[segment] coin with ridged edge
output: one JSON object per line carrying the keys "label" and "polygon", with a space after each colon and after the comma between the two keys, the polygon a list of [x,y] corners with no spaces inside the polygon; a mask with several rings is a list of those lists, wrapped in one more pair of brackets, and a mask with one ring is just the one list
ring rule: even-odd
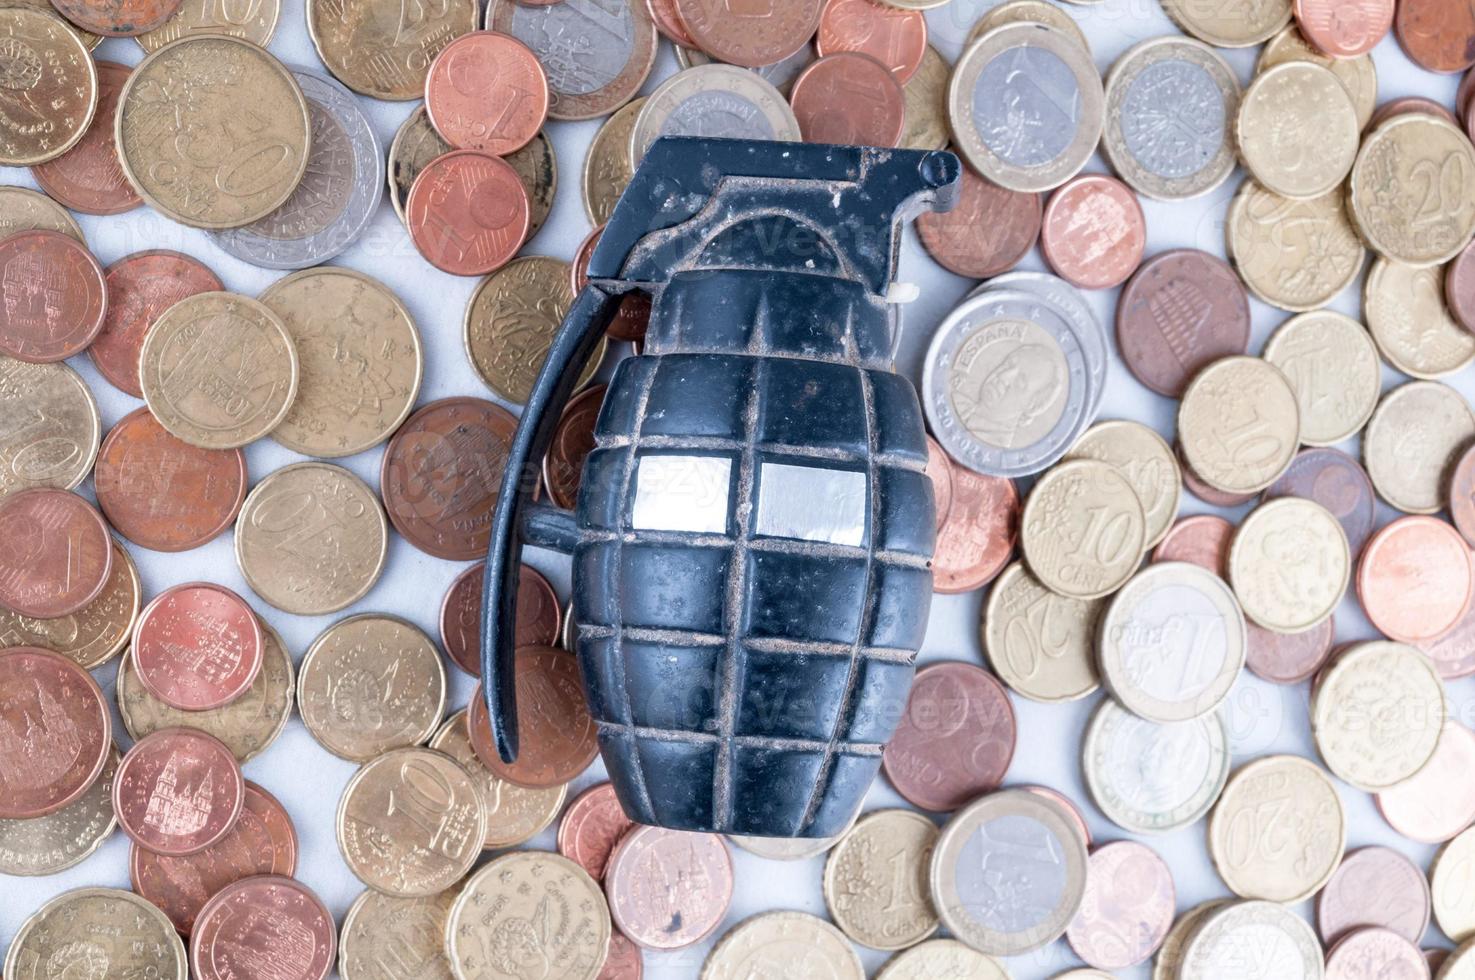
{"label": "coin with ridged edge", "polygon": [[1367,245],[1386,258],[1416,266],[1438,265],[1456,256],[1475,235],[1475,151],[1467,135],[1451,123],[1424,113],[1407,113],[1387,119],[1363,140],[1348,186],[1348,198],[1353,217]]}
{"label": "coin with ridged edge", "polygon": [[19,876],[52,875],[80,863],[96,851],[111,835],[116,826],[116,816],[112,802],[112,781],[121,756],[114,746],[100,775],[80,798],[52,814],[26,819],[0,819],[0,873]]}
{"label": "coin with ridged edge", "polygon": [[495,776],[482,764],[471,743],[465,710],[450,716],[428,742],[429,748],[445,753],[460,763],[480,786],[487,815],[484,849],[515,847],[525,843],[545,830],[559,815],[568,792],[567,784],[541,789],[524,788]]}
{"label": "coin with ridged edge", "polygon": [[43,905],[20,926],[5,957],[3,973],[7,980],[51,980],[75,974],[79,977],[148,977],[160,980],[186,980],[188,972],[185,948],[167,917],[152,904],[129,891],[107,888],[83,888],[64,892]]}
{"label": "coin with ridged edge", "polygon": [[391,896],[369,889],[360,894],[348,909],[340,929],[338,967],[342,980],[389,980],[394,970],[403,969],[405,976],[423,980],[455,980],[445,952],[445,932],[450,909],[460,890],[453,887],[432,896],[413,898]]}
{"label": "coin with ridged edge", "polygon": [[1095,628],[1103,603],[1061,595],[1043,586],[1020,561],[1006,567],[989,592],[983,616],[982,635],[984,648],[994,672],[1014,691],[1032,700],[1050,703],[1078,700],[1095,691],[1099,685],[1095,652]]}
{"label": "coin with ridged edge", "polygon": [[853,940],[872,949],[903,950],[929,937],[939,924],[928,893],[927,870],[929,858],[939,830],[928,817],[911,810],[887,809],[867,813],[846,834],[827,859],[823,881],[824,900],[833,920]]}
{"label": "coin with ridged edge", "polygon": [[51,619],[24,616],[0,606],[0,649],[17,646],[38,647],[60,653],[86,670],[93,670],[109,661],[126,647],[139,611],[142,591],[137,569],[126,549],[114,539],[112,567],[102,592],[90,603],[74,613]]}
{"label": "coin with ridged edge", "polygon": [[762,140],[797,141],[801,138],[798,122],[788,102],[772,84],[756,74],[739,67],[714,63],[689,69],[672,76],[651,93],[640,110],[631,133],[631,157],[637,164],[654,141],[661,136],[680,135],[699,135]]}

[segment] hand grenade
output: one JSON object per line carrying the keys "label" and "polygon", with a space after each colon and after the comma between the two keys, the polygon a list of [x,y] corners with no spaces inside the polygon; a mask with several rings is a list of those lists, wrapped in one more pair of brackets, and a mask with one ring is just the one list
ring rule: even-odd
{"label": "hand grenade", "polygon": [[[662,138],[652,146],[612,215],[589,264],[589,280],[559,330],[515,434],[493,523],[483,610],[483,676],[497,750],[510,762],[517,754],[513,661],[518,565],[523,542],[571,552],[578,655],[603,757],[625,813],[638,822],[676,829],[782,837],[835,835],[859,808],[904,706],[929,613],[935,526],[922,417],[914,387],[893,371],[895,308],[888,302],[901,222],[926,207],[952,207],[961,165],[951,153],[693,138]],[[573,513],[530,502],[527,474],[547,449],[578,372],[629,291],[647,292],[654,303],[643,352],[620,362],[605,396]]]}

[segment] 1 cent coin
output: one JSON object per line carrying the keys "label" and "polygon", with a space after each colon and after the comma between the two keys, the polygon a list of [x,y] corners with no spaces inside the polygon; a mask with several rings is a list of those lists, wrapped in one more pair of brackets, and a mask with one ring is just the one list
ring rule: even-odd
{"label": "1 cent coin", "polygon": [[102,328],[108,297],[101,267],[86,247],[67,235],[54,231],[30,230],[0,240],[0,267],[4,276],[0,291],[4,303],[0,318],[0,352],[29,363],[57,362],[87,349]]}
{"label": "1 cent coin", "polygon": [[0,648],[15,646],[34,646],[59,652],[88,671],[109,661],[127,645],[140,605],[141,585],[136,567],[124,548],[115,540],[112,545],[114,551],[112,568],[108,581],[98,598],[77,612],[60,617],[44,619],[21,615],[0,607]]}
{"label": "1 cent coin", "polygon": [[112,215],[128,211],[141,204],[142,200],[130,186],[117,155],[115,139],[115,121],[120,93],[132,70],[129,66],[99,59],[96,63],[98,82],[98,105],[92,121],[81,140],[61,156],[32,168],[32,175],[47,194],[70,209],[93,215]]}
{"label": "1 cent coin", "polygon": [[1120,353],[1129,370],[1148,388],[1167,397],[1181,397],[1190,380],[1206,365],[1222,357],[1245,353],[1250,337],[1250,311],[1244,288],[1231,268],[1220,259],[1198,250],[1180,249],[1158,254],[1145,262],[1124,288],[1117,308],[1116,329]]}
{"label": "1 cent coin", "polygon": [[145,337],[157,319],[176,302],[197,293],[222,291],[224,287],[218,277],[205,265],[192,257],[169,250],[153,250],[134,253],[115,262],[105,270],[107,307],[102,328],[88,349],[89,356],[101,375],[121,391],[139,398],[144,396],[139,382],[140,356]]}
{"label": "1 cent coin", "polygon": [[[484,563],[478,563],[458,575],[448,590],[442,603],[439,619],[441,642],[453,664],[472,676],[480,676],[482,595],[484,586]],[[519,573],[515,646],[520,647],[530,645],[555,646],[560,632],[561,611],[556,593],[546,578],[530,566],[522,564]]]}
{"label": "1 cent coin", "polygon": [[621,841],[636,825],[625,813],[612,784],[604,782],[591,787],[578,796],[568,807],[558,828],[557,841],[558,852],[580,865],[595,881],[603,881],[611,856]]}
{"label": "1 cent coin", "polygon": [[[647,949],[666,951],[689,947],[710,935],[722,921],[731,903],[734,885],[731,857],[721,835],[638,826],[623,837],[610,856],[604,885],[614,923],[630,940]],[[702,882],[702,887],[671,888],[671,881]]]}
{"label": "1 cent coin", "polygon": [[191,975],[198,980],[229,980],[246,977],[271,977],[275,980],[324,980],[330,973],[336,953],[336,936],[332,914],[313,891],[291,878],[274,875],[259,875],[240,880],[219,891],[198,914],[190,943]]}
{"label": "1 cent coin", "polygon": [[0,722],[0,783],[6,790],[0,797],[0,819],[30,819],[54,813],[81,797],[101,774],[112,750],[111,716],[98,685],[85,670],[59,654],[29,646],[0,650],[0,700],[8,707]]}
{"label": "1 cent coin", "polygon": [[142,686],[161,701],[181,710],[200,711],[221,707],[244,695],[261,669],[264,639],[261,625],[250,606],[230,589],[210,583],[200,582],[175,586],[159,594],[144,608],[135,627],[130,655]]}
{"label": "1 cent coin", "polygon": [[426,77],[425,105],[433,127],[452,147],[505,156],[519,149],[536,136],[548,115],[549,93],[546,75],[535,53],[518,38],[488,30],[463,34],[444,47],[431,64]]}
{"label": "1 cent coin", "polygon": [[0,499],[0,604],[20,614],[43,618],[54,618],[79,611],[98,597],[109,579],[113,557],[112,541],[106,522],[93,506],[72,492],[51,488],[37,488],[13,492]]}
{"label": "1 cent coin", "polygon": [[568,652],[551,647],[534,646],[517,649],[515,670],[520,753],[514,763],[503,762],[493,742],[485,697],[474,696],[467,711],[472,743],[479,758],[494,775],[530,789],[567,783],[584,771],[598,754],[597,732],[590,714],[576,659]]}
{"label": "1 cent coin", "polygon": [[122,830],[139,845],[160,855],[183,856],[201,851],[224,838],[235,825],[243,804],[245,788],[240,768],[231,750],[212,736],[191,727],[160,730],[137,742],[125,755],[115,776],[113,801]]}
{"label": "1 cent coin", "polygon": [[1284,475],[1265,491],[1266,499],[1294,495],[1316,501],[1341,522],[1352,556],[1360,555],[1375,522],[1376,502],[1372,484],[1366,473],[1356,460],[1341,451],[1328,448],[1307,449],[1297,455]]}
{"label": "1 cent coin", "polygon": [[406,222],[414,245],[431,265],[454,275],[482,275],[502,267],[516,255],[528,235],[531,214],[529,196],[515,169],[498,157],[475,150],[457,150],[436,158],[416,177],[405,203]]}

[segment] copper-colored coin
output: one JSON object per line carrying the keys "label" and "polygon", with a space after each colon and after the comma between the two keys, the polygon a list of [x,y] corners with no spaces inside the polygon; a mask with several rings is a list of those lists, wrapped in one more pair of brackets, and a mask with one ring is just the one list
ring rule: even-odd
{"label": "copper-colored coin", "polygon": [[190,951],[191,975],[197,980],[323,980],[329,975],[335,959],[337,943],[333,915],[310,888],[286,876],[262,875],[242,879],[219,891],[199,913],[191,938]]}
{"label": "copper-colored coin", "polygon": [[1196,473],[1186,461],[1181,446],[1174,447],[1178,456],[1184,488],[1202,501],[1216,507],[1227,508],[1237,507],[1254,499],[1255,493],[1230,493],[1211,486]]}
{"label": "copper-colored coin", "polygon": [[1227,580],[1228,548],[1235,528],[1227,520],[1216,515],[1197,515],[1181,519],[1175,523],[1153,553],[1153,562],[1178,561],[1191,563],[1209,570]]}
{"label": "copper-colored coin", "polygon": [[875,0],[826,0],[820,17],[816,45],[821,56],[843,51],[857,51],[871,55],[891,69],[900,82],[906,82],[920,66],[927,49],[927,25],[921,10],[907,10]]}
{"label": "copper-colored coin", "polygon": [[1471,545],[1475,548],[1475,446],[1465,450],[1452,470],[1449,480],[1448,500],[1450,512],[1454,525]]}
{"label": "copper-colored coin", "polygon": [[96,600],[76,613],[48,619],[25,616],[0,608],[0,647],[29,646],[52,650],[65,656],[86,670],[92,670],[109,661],[126,647],[138,613],[142,588],[136,567],[124,547],[115,540],[112,570],[103,591]]}
{"label": "copper-colored coin", "polygon": [[[1472,601],[1459,621],[1450,629],[1435,639],[1421,643],[1420,647],[1432,660],[1438,673],[1447,680],[1475,675],[1475,601]],[[1471,562],[1475,566],[1475,552],[1471,552]]]}
{"label": "copper-colored coin", "polygon": [[139,398],[143,397],[139,379],[140,354],[146,334],[163,312],[183,298],[199,293],[223,291],[223,284],[211,270],[194,258],[169,250],[135,252],[115,262],[105,270],[108,304],[102,328],[88,349],[89,356],[103,377],[122,391]]}
{"label": "copper-colored coin", "polygon": [[[443,599],[439,619],[441,642],[453,664],[472,676],[481,676],[480,650],[482,597],[484,585],[484,563],[477,563],[456,577]],[[529,565],[520,565],[517,606],[516,643],[518,647],[531,645],[552,646],[557,644],[561,615],[557,594],[545,577]]]}
{"label": "copper-colored coin", "polygon": [[110,713],[98,686],[87,671],[59,654],[33,647],[15,647],[0,651],[0,736],[0,819],[29,819],[54,813],[81,797],[104,770],[112,747]]}
{"label": "copper-colored coin", "polygon": [[536,136],[547,117],[549,94],[547,78],[535,53],[521,41],[509,35],[487,30],[462,35],[442,49],[430,66],[426,78],[425,108],[436,131],[455,148],[476,150],[502,157],[524,146]]}
{"label": "copper-colored coin", "polygon": [[1391,848],[1371,845],[1349,852],[1317,898],[1317,926],[1324,943],[1330,947],[1354,930],[1365,928],[1389,929],[1415,944],[1423,937],[1431,915],[1431,896],[1424,872],[1406,857]]}
{"label": "copper-colored coin", "polygon": [[468,722],[472,743],[479,759],[494,775],[520,786],[539,788],[567,783],[584,771],[599,753],[595,725],[589,711],[576,659],[570,653],[548,646],[529,646],[516,650],[515,678],[518,713],[519,756],[513,764],[503,762],[493,741],[485,697],[473,696],[468,709]]}
{"label": "copper-colored coin", "polygon": [[1044,257],[1056,274],[1080,288],[1103,289],[1120,285],[1133,275],[1142,261],[1146,238],[1146,222],[1139,200],[1133,191],[1115,178],[1099,174],[1083,174],[1072,179],[1053,193],[1044,211],[1040,241]]}
{"label": "copper-colored coin", "polygon": [[1388,978],[1388,980],[1428,980],[1431,974],[1424,954],[1416,944],[1388,929],[1376,928],[1362,928],[1349,933],[1327,952],[1325,962],[1325,980],[1361,980],[1368,977]]}
{"label": "copper-colored coin", "polygon": [[952,472],[953,468],[945,452],[929,434],[926,438],[928,450],[928,461],[926,465],[926,473],[933,488],[936,527],[940,532],[950,514],[953,492]]}
{"label": "copper-colored coin", "polygon": [[1256,676],[1273,683],[1294,684],[1308,679],[1317,673],[1330,657],[1335,630],[1334,617],[1328,617],[1311,629],[1295,634],[1277,633],[1247,622],[1247,650],[1246,665]]}
{"label": "copper-colored coin", "polygon": [[22,231],[0,241],[0,270],[4,270],[0,293],[5,301],[0,314],[0,352],[30,363],[59,361],[85,350],[101,330],[107,304],[107,294],[102,268],[84,245],[59,231],[37,230]]}
{"label": "copper-colored coin", "polygon": [[139,206],[142,201],[127,180],[117,155],[114,128],[119,95],[132,70],[129,66],[99,59],[96,63],[98,79],[98,105],[92,121],[80,140],[62,156],[32,167],[32,175],[46,193],[70,209],[94,215],[110,215],[124,212]]}
{"label": "copper-colored coin", "polygon": [[568,402],[562,414],[552,442],[543,462],[543,477],[551,500],[558,507],[571,510],[576,503],[585,460],[595,447],[595,426],[606,394],[606,386],[598,385],[584,391]]}
{"label": "copper-colored coin", "polygon": [[1301,496],[1319,503],[1338,519],[1347,537],[1351,554],[1357,557],[1373,529],[1376,513],[1376,501],[1372,484],[1358,460],[1338,450],[1327,448],[1305,449],[1295,457],[1284,475],[1265,491],[1266,499],[1284,496]]}
{"label": "copper-colored coin", "polygon": [[602,782],[586,790],[569,805],[562,818],[557,835],[558,852],[583,867],[596,882],[604,879],[610,858],[616,847],[636,824],[624,813],[611,782]]}
{"label": "copper-colored coin", "polygon": [[93,506],[75,493],[52,488],[38,488],[9,493],[0,499],[0,604],[18,613],[43,618],[55,618],[81,610],[100,595],[110,575],[113,559],[112,540],[105,521]]}
{"label": "copper-colored coin", "polygon": [[932,257],[948,271],[969,278],[990,278],[1013,268],[1033,247],[1040,233],[1043,210],[1041,194],[1013,191],[999,186],[964,167],[958,204],[949,212],[927,212],[917,218],[915,224],[922,243]]}
{"label": "copper-colored coin", "polygon": [[813,61],[794,81],[790,99],[803,139],[809,142],[845,145],[896,146],[904,131],[906,100],[901,84],[890,70],[873,57],[859,52],[842,51]]}
{"label": "copper-colored coin", "polygon": [[242,807],[245,790],[240,767],[231,751],[216,738],[194,728],[163,729],[140,740],[125,754],[115,776],[113,801],[121,829],[139,845],[162,855],[181,856],[196,853],[221,840],[234,827]]}
{"label": "copper-colored coin", "polygon": [[160,27],[173,15],[180,5],[181,0],[52,0],[53,6],[67,21],[91,33],[106,36],[136,36]]}
{"label": "copper-colored coin", "polygon": [[412,241],[423,257],[438,269],[456,275],[482,275],[501,267],[515,256],[528,235],[531,214],[529,196],[516,171],[499,157],[473,150],[457,150],[434,159],[416,178],[405,203],[406,221]]}
{"label": "copper-colored coin", "polygon": [[279,801],[259,785],[246,780],[242,807],[234,826],[220,841],[192,855],[167,856],[144,849],[134,842],[130,849],[129,870],[133,890],[166,913],[180,933],[188,937],[199,912],[215,894],[231,883],[250,876],[268,874],[291,876],[296,869],[298,841],[291,817]]}
{"label": "copper-colored coin", "polygon": [[1471,243],[1446,266],[1444,274],[1444,289],[1446,304],[1450,313],[1465,329],[1475,332],[1475,242]]}
{"label": "copper-colored coin", "polygon": [[950,468],[951,496],[946,520],[939,529],[933,562],[933,587],[936,592],[947,594],[967,592],[982,587],[998,575],[1008,563],[1018,536],[1020,498],[1014,483],[1006,478],[981,475],[953,463]]}
{"label": "copper-colored coin", "polygon": [[697,41],[689,34],[679,15],[677,8],[677,0],[646,0],[646,7],[657,29],[676,44],[688,48],[698,48]]}
{"label": "copper-colored coin", "polygon": [[1093,845],[1093,836],[1078,804],[1062,793],[1047,786],[1025,784],[1018,788],[1056,804],[1062,812],[1066,814],[1088,848]]}
{"label": "copper-colored coin", "polygon": [[1417,96],[1406,96],[1391,100],[1381,105],[1373,115],[1365,128],[1368,133],[1378,128],[1382,123],[1395,116],[1411,112],[1421,112],[1439,117],[1455,125],[1462,125],[1453,113],[1438,103],[1426,98]]}
{"label": "copper-colored coin", "polygon": [[1324,54],[1334,58],[1355,58],[1369,53],[1388,32],[1392,26],[1395,12],[1395,0],[1294,0],[1293,9],[1298,27],[1307,41]]}
{"label": "copper-colored coin", "polygon": [[1408,839],[1422,843],[1439,843],[1455,838],[1475,821],[1475,781],[1468,776],[1475,767],[1475,732],[1457,722],[1451,722],[1441,733],[1433,756],[1417,774],[1394,787],[1380,791],[1374,798],[1379,810],[1392,828]]}
{"label": "copper-colored coin", "polygon": [[[605,333],[612,339],[639,343],[643,342],[652,310],[650,295],[635,290],[625,296],[614,319]],[[574,295],[580,293],[587,283],[587,269],[594,250],[604,229],[604,225],[598,225],[580,244],[571,267]]]}
{"label": "copper-colored coin", "polygon": [[1067,930],[1066,937],[1073,950],[1092,967],[1103,970],[1124,969],[1146,960],[1162,945],[1173,922],[1176,896],[1172,874],[1166,862],[1153,849],[1134,841],[1116,841],[1098,848],[1089,856],[1087,885],[1079,913]]}
{"label": "copper-colored coin", "polygon": [[1139,381],[1157,393],[1176,399],[1199,369],[1218,358],[1246,352],[1250,334],[1250,310],[1245,290],[1233,270],[1219,258],[1194,249],[1179,249],[1157,254],[1145,262],[1124,288],[1117,307],[1116,326],[1118,345],[1124,362]]}
{"label": "copper-colored coin", "polygon": [[400,534],[419,549],[442,559],[463,561],[476,559],[484,555],[490,537],[490,516],[498,498],[503,471],[517,421],[503,408],[481,398],[459,397],[439,400],[422,407],[404,423],[387,445],[381,468],[381,491],[388,516]]}
{"label": "copper-colored coin", "polygon": [[[663,951],[689,947],[711,934],[722,921],[730,905],[734,888],[732,860],[721,835],[696,833],[640,825],[625,835],[609,858],[605,886],[614,923],[629,939],[644,948]],[[702,882],[702,887],[672,887],[673,882]]]}
{"label": "copper-colored coin", "polygon": [[1472,596],[1472,569],[1469,549],[1454,527],[1435,517],[1408,516],[1397,519],[1380,530],[1366,544],[1356,574],[1356,591],[1370,622],[1385,635],[1393,639],[1415,644],[1433,640],[1458,624]]}
{"label": "copper-colored coin", "polygon": [[640,948],[616,929],[612,929],[606,958],[597,980],[643,980],[643,960]]}
{"label": "copper-colored coin", "polygon": [[204,449],[189,445],[163,428],[146,408],[136,409],[118,422],[103,441],[96,464],[95,483],[98,504],[115,529],[133,543],[158,551],[172,552],[193,549],[213,539],[233,523],[245,497],[247,478],[246,458],[240,449]]}
{"label": "copper-colored coin", "polygon": [[897,791],[916,807],[937,811],[951,811],[1000,786],[1015,751],[1016,729],[1014,712],[1005,688],[987,670],[961,662],[943,662],[926,666],[917,672],[903,716],[883,754],[883,769]]}
{"label": "copper-colored coin", "polygon": [[671,5],[688,40],[719,61],[751,68],[758,68],[779,62],[801,49],[809,40],[820,23],[822,0],[751,0],[742,4],[734,4],[725,0],[675,0]]}
{"label": "copper-colored coin", "polygon": [[141,685],[151,694],[168,705],[185,711],[203,711],[228,704],[246,693],[261,668],[264,652],[262,627],[251,608],[240,596],[223,586],[204,582],[177,585],[160,593],[142,610],[135,628],[130,655]]}
{"label": "copper-colored coin", "polygon": [[1443,73],[1460,72],[1475,65],[1475,6],[1463,0],[1398,0],[1394,27],[1398,41],[1407,55],[1426,70]]}

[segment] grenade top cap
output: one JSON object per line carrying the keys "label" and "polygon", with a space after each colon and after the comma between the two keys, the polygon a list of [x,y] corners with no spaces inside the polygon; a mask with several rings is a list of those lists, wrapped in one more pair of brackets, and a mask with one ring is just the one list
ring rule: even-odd
{"label": "grenade top cap", "polygon": [[816,242],[839,259],[843,277],[860,283],[877,296],[885,295],[892,280],[900,242],[898,225],[923,210],[949,210],[957,200],[961,161],[950,152],[665,136],[653,144],[611,217],[589,264],[589,278],[616,292],[663,283],[682,271],[702,267],[706,247],[725,230],[753,218],[778,215],[814,237],[784,236],[767,243],[762,267],[811,271]]}

